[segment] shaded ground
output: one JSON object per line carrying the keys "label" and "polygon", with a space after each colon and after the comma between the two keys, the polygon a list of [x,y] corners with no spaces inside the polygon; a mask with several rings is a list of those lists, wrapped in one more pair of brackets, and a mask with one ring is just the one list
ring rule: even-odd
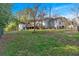
{"label": "shaded ground", "polygon": [[37,31],[34,33],[31,31],[14,32],[5,34],[3,38],[3,39],[0,40],[0,55],[33,55],[31,56],[35,55],[39,55],[37,56],[44,55],[79,55],[79,33],[73,32],[68,32],[60,31],[52,30],[50,31]]}

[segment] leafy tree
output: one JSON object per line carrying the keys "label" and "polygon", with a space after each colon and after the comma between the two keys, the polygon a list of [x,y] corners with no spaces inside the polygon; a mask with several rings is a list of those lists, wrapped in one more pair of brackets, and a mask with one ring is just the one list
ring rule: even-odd
{"label": "leafy tree", "polygon": [[10,7],[11,9],[11,4],[0,4],[0,27],[3,27],[4,28],[7,23],[8,25],[8,23],[11,19],[10,20],[11,15],[11,11]]}
{"label": "leafy tree", "polygon": [[6,25],[7,24],[8,24],[11,19],[10,20],[11,12],[11,4],[6,4],[8,3],[4,4],[5,3],[1,4],[0,5],[0,38],[3,34],[4,30],[3,29]]}

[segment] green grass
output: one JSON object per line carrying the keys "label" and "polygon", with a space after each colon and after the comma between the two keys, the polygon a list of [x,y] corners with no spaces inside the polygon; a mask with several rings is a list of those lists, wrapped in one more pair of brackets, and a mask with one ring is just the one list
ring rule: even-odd
{"label": "green grass", "polygon": [[34,33],[31,31],[20,31],[22,32],[17,32],[5,34],[11,37],[7,39],[5,39],[4,43],[2,43],[5,48],[3,50],[0,54],[0,55],[13,56],[17,55],[17,56],[21,55],[22,56],[46,56],[50,55],[54,56],[58,55],[56,56],[64,56],[62,55],[66,56],[75,55],[79,55],[79,48],[77,43],[76,45],[76,39],[78,43],[79,42],[78,37],[79,37],[79,33],[77,33],[71,36],[73,37],[70,37],[69,34],[67,34],[63,31],[37,31]]}

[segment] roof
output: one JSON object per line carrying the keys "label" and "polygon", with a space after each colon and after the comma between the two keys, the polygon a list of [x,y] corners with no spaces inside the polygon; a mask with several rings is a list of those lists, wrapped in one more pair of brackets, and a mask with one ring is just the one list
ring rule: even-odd
{"label": "roof", "polygon": [[37,22],[38,21],[39,22],[45,20],[43,21],[48,20],[59,20],[57,19],[66,20],[67,22],[68,19],[64,17],[60,17],[52,18],[46,17],[48,18],[41,19],[31,20],[27,20],[30,22],[35,22],[33,21]]}
{"label": "roof", "polygon": [[69,20],[67,18],[63,17],[58,17],[54,18],[46,18],[43,20],[49,20],[47,19],[54,20],[59,20],[57,19],[65,20]]}

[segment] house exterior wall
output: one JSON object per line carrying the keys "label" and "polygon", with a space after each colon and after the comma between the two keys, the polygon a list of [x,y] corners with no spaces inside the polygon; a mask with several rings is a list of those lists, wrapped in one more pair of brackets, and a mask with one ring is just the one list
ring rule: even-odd
{"label": "house exterior wall", "polygon": [[48,28],[48,20],[44,20],[43,22],[43,26],[46,28]]}
{"label": "house exterior wall", "polygon": [[[51,28],[49,27],[54,28],[58,28],[64,26],[64,22],[60,19],[50,19],[52,20],[48,19],[43,21],[45,29],[46,28]],[[50,22],[49,23],[49,21],[50,21]]]}
{"label": "house exterior wall", "polygon": [[54,28],[54,20],[50,19],[52,20],[46,19],[48,20],[44,20],[43,23],[45,25],[42,25],[46,28]]}

